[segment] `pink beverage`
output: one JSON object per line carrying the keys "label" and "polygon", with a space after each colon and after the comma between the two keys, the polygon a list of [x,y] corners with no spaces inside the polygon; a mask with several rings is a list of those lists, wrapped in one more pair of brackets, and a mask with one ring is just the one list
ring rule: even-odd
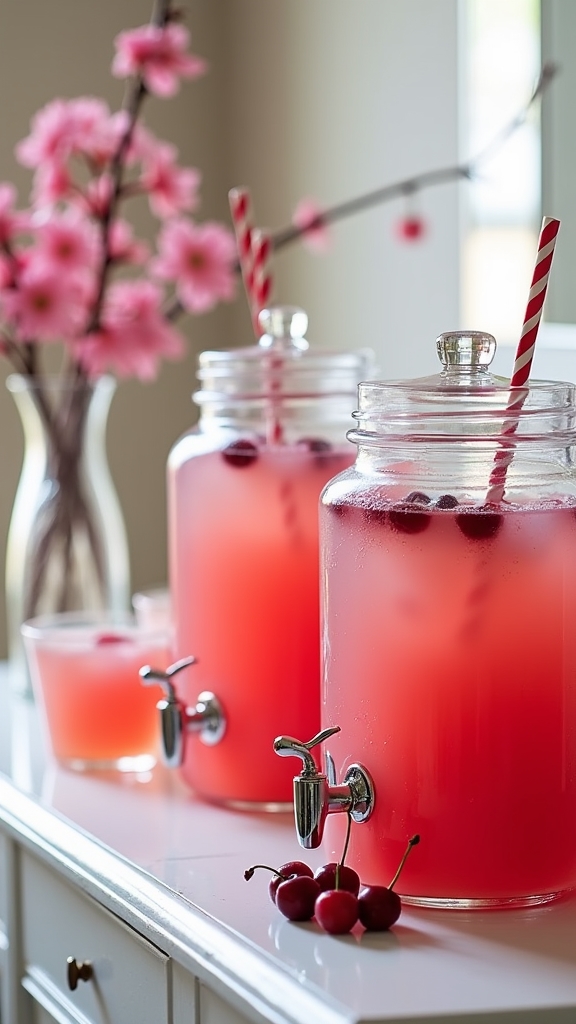
{"label": "pink beverage", "polygon": [[114,769],[124,771],[143,771],[152,768],[157,758],[159,737],[156,704],[163,694],[159,687],[143,688],[138,671],[143,664],[151,663],[166,669],[169,659],[167,632],[153,634],[140,631],[132,624],[100,620],[96,623],[79,614],[70,613],[29,620],[22,628],[34,688],[45,719],[49,743],[55,758],[66,767],[83,770],[98,769]]}
{"label": "pink beverage", "polygon": [[[369,352],[313,352],[304,335],[308,319],[300,308],[277,306],[259,313],[264,335],[254,347],[200,353],[198,376],[202,389],[193,396],[201,412],[198,426],[182,436],[172,449],[168,463],[168,535],[170,596],[175,634],[175,661],[194,656],[197,662],[172,678],[179,716],[177,753],[165,742],[166,761],[180,767],[184,779],[201,797],[240,808],[278,810],[292,802],[293,766],[274,755],[273,740],[286,731],[307,741],[318,731],[320,716],[320,666],[318,510],[320,493],[328,480],[352,464],[355,449],[345,440],[359,380],[366,376],[370,363]],[[204,693],[212,693],[223,711],[226,727],[215,734],[198,730],[187,709],[205,708]]]}
{"label": "pink beverage", "polygon": [[[576,885],[576,568],[576,388],[564,382],[534,381],[522,391],[522,403],[507,381],[488,372],[496,341],[482,332],[455,332],[439,336],[437,347],[444,369],[435,376],[410,381],[361,383],[355,429],[348,436],[359,446],[355,466],[330,482],[322,494],[321,531],[323,665],[322,726],[342,729],[326,743],[339,780],[353,761],[363,764],[375,782],[375,805],[371,818],[353,826],[349,859],[364,882],[388,885],[410,837],[418,833],[422,839],[403,870],[398,889],[412,902],[443,907],[524,906],[548,901]],[[329,815],[325,835],[329,860],[341,853],[346,815]],[[493,466],[507,459],[504,493],[499,501],[488,501]],[[512,432],[510,405],[516,403]]]}
{"label": "pink beverage", "polygon": [[[349,861],[368,883],[389,884],[407,837],[420,832],[421,844],[406,865],[398,887],[405,895],[443,900],[520,901],[531,895],[560,893],[576,884],[576,584],[576,501],[503,506],[492,512],[476,512],[467,505],[450,508],[403,503],[380,493],[377,505],[343,501],[324,508],[325,564],[331,567],[325,614],[330,643],[326,655],[326,722],[342,724],[342,733],[330,739],[330,753],[344,765],[348,749],[372,772],[378,797],[373,818],[365,827],[355,828]],[[342,846],[341,826],[331,833],[330,852],[335,857]]]}
{"label": "pink beverage", "polygon": [[170,478],[170,572],[174,602],[177,657],[196,651],[199,663],[187,672],[189,701],[201,690],[215,690],[226,711],[227,727],[223,741],[215,748],[196,742],[183,772],[195,789],[217,801],[261,804],[292,801],[293,766],[274,755],[272,741],[282,730],[308,739],[318,731],[320,718],[319,689],[320,670],[318,556],[318,504],[320,492],[328,479],[351,464],[354,452],[347,442],[337,448],[323,441],[304,440],[300,444],[269,446],[245,442],[186,461]]}

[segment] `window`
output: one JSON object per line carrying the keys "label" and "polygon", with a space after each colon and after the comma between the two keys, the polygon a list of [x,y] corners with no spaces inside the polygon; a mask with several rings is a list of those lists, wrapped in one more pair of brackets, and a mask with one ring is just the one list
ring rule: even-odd
{"label": "window", "polygon": [[[466,190],[465,230],[463,239],[462,298],[463,322],[467,327],[486,330],[494,334],[501,346],[516,346],[521,330],[534,263],[541,216],[540,132],[539,111],[536,105],[529,113],[526,123],[479,166],[477,175]],[[491,143],[527,102],[540,73],[540,0],[464,0],[464,74],[463,161],[473,158]],[[509,373],[509,353],[505,353],[501,371]]]}

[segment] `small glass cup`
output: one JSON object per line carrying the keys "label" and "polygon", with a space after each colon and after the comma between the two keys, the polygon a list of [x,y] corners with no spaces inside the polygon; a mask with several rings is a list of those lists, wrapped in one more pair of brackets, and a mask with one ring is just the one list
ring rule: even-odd
{"label": "small glass cup", "polygon": [[131,597],[137,624],[144,629],[155,631],[162,629],[170,630],[171,626],[171,601],[168,586],[157,586],[136,593]]}
{"label": "small glass cup", "polygon": [[138,669],[149,663],[165,669],[171,661],[168,630],[149,631],[141,628],[130,615],[79,612],[41,616],[27,621],[21,627],[35,695],[43,717],[50,746],[55,759],[64,766],[76,770],[115,770],[125,772],[146,772],[156,764],[159,739],[156,704],[163,694],[159,687],[142,687]]}

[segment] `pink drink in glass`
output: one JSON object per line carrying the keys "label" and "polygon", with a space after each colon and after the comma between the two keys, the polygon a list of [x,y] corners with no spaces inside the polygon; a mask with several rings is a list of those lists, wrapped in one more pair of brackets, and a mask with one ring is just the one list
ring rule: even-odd
{"label": "pink drink in glass", "polygon": [[273,752],[273,739],[282,732],[308,740],[318,731],[320,712],[318,497],[328,479],[351,464],[355,452],[349,444],[336,448],[320,440],[255,448],[211,452],[185,461],[169,472],[169,508],[170,574],[177,659],[194,654],[199,662],[178,678],[178,689],[193,704],[201,690],[213,690],[223,705],[228,723],[224,737],[215,747],[206,746],[196,737],[188,735],[182,775],[198,793],[220,802],[265,805],[291,802],[294,767]]}
{"label": "pink drink in glass", "polygon": [[[361,496],[328,500],[322,510],[324,651],[323,726],[339,724],[342,732],[328,741],[339,775],[351,761],[362,761],[373,775],[376,789],[376,809],[369,823],[353,827],[349,860],[366,883],[389,884],[409,836],[419,832],[422,842],[406,864],[398,889],[414,901],[450,905],[452,901],[528,905],[576,885],[576,507],[573,499],[530,504],[501,504],[494,516],[461,506],[406,512],[380,489],[377,499],[363,505]],[[341,854],[345,815],[330,816],[325,839],[331,860]]]}
{"label": "pink drink in glass", "polygon": [[159,735],[156,703],[163,696],[160,687],[143,687],[139,675],[139,668],[150,663],[165,670],[170,660],[167,633],[145,634],[134,627],[97,624],[83,625],[73,614],[36,619],[24,625],[23,632],[33,683],[46,720],[50,743],[55,759],[68,767],[85,770],[111,768],[126,771],[143,771],[153,767],[157,757]]}

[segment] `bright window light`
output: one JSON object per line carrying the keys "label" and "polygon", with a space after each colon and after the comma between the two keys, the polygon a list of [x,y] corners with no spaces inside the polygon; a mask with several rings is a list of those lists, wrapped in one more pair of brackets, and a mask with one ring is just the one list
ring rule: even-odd
{"label": "bright window light", "polygon": [[[521,330],[535,257],[541,214],[540,139],[539,111],[535,106],[530,112],[527,120],[491,158],[482,163],[477,177],[467,188],[466,228],[463,242],[462,293],[463,321],[467,327],[486,330],[495,335],[500,344],[516,345]],[[473,158],[485,148],[526,104],[540,73],[540,0],[463,0],[465,32],[465,75],[464,160]]]}

